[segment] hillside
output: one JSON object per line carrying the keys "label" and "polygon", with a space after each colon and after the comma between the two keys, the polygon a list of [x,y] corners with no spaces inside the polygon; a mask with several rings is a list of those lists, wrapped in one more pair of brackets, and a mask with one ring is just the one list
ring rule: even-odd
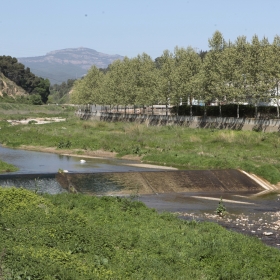
{"label": "hillside", "polygon": [[52,84],[59,84],[65,82],[69,79],[74,79],[79,78],[86,74],[90,67],[94,65],[99,68],[105,68],[115,60],[119,59],[123,59],[123,56],[117,55],[111,55],[102,53],[92,49],[80,47],[81,48],[71,48],[53,51],[50,52],[43,56],[34,57],[18,58],[18,61],[24,64],[25,66],[30,68],[32,72],[39,76],[44,78],[48,78]]}
{"label": "hillside", "polygon": [[12,97],[27,96],[28,94],[28,93],[14,82],[9,79],[3,75],[4,74],[0,72],[0,97],[4,97],[7,96]]}

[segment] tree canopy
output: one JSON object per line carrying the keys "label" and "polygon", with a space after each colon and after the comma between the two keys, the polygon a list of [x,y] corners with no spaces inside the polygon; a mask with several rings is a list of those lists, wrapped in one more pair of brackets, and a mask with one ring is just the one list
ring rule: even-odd
{"label": "tree canopy", "polygon": [[[16,58],[9,56],[0,56],[0,71],[8,78],[24,89],[27,92],[31,95],[38,95],[41,99],[41,103],[45,103],[48,101],[48,97],[50,93],[50,83],[48,79],[44,79],[33,74],[28,67],[26,69],[23,64],[18,62]],[[36,103],[40,103],[36,97]]]}
{"label": "tree canopy", "polygon": [[150,106],[154,104],[173,105],[184,103],[191,105],[194,100],[207,104],[217,102],[220,106],[220,115],[222,115],[221,105],[231,103],[240,104],[245,102],[253,104],[257,107],[260,102],[274,102],[278,108],[278,118],[280,104],[279,100],[280,64],[279,60],[280,54],[280,38],[276,35],[272,44],[266,38],[260,39],[255,34],[249,43],[245,36],[240,36],[233,42],[226,42],[221,32],[216,31],[208,41],[210,50],[206,52],[201,51],[197,53],[193,47],[183,48],[175,47],[174,51],[165,50],[162,55],[153,61],[149,55],[144,53],[134,58],[127,58],[113,62],[106,72],[93,67],[84,79],[75,82],[72,97],[72,102],[80,104],[99,103],[110,105],[146,105]]}

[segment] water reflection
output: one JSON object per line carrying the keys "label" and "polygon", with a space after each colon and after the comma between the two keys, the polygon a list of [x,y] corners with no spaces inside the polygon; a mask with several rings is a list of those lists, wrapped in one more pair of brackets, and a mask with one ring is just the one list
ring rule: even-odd
{"label": "water reflection", "polygon": [[[91,158],[87,158],[85,163],[81,164],[80,159],[82,158],[54,154],[50,153],[39,152],[22,150],[7,148],[0,145],[0,159],[6,162],[14,165],[18,167],[19,171],[13,173],[13,174],[46,173],[55,173],[60,169],[64,170],[68,170],[68,172],[77,172],[81,173],[86,172],[115,172],[138,171],[146,171],[148,168],[131,166],[126,164],[135,163],[135,161],[115,159]],[[159,169],[156,168],[154,169],[149,168],[148,170],[154,171]]]}

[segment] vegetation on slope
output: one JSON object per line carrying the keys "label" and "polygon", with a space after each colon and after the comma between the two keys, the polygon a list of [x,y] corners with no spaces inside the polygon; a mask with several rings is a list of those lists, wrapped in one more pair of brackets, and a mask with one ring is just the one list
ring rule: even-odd
{"label": "vegetation on slope", "polygon": [[18,168],[10,164],[4,162],[0,160],[0,173],[9,172],[17,171],[18,169]]}
{"label": "vegetation on slope", "polygon": [[44,79],[40,77],[35,76],[34,74],[30,72],[30,68],[25,68],[25,66],[17,61],[17,59],[10,56],[0,56],[0,71],[8,78],[14,82],[21,87],[32,96],[33,104],[37,105],[41,103],[46,103],[48,99],[50,83],[48,79]]}
{"label": "vegetation on slope", "polygon": [[114,197],[96,197],[66,194],[42,197],[32,192],[22,189],[0,189],[0,233],[1,237],[0,248],[0,274],[5,279],[83,279],[234,279],[276,279],[280,273],[280,254],[279,250],[265,246],[257,239],[248,237],[226,230],[215,224],[183,221],[170,214],[165,213],[159,214],[153,210],[146,207],[143,203],[124,198]]}
{"label": "vegetation on slope", "polygon": [[55,84],[50,87],[49,103],[65,104],[69,103],[70,96],[69,92],[70,92],[73,86],[75,80],[73,79],[68,79],[67,82],[64,82],[60,84]]}

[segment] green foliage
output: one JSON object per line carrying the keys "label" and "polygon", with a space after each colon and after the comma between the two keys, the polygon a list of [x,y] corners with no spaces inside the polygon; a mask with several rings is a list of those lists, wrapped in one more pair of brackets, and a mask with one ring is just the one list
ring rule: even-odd
{"label": "green foliage", "polygon": [[62,149],[64,148],[69,149],[71,147],[72,143],[68,140],[66,141],[61,141],[57,144],[57,148]]}
{"label": "green foliage", "polygon": [[50,86],[50,93],[48,101],[51,103],[55,103],[60,104],[69,103],[69,93],[71,90],[74,84],[75,80],[73,79],[68,79],[67,82],[63,82],[62,84],[55,84]]}
{"label": "green foliage", "polygon": [[175,215],[168,213],[158,214],[152,209],[148,209],[143,203],[120,197],[96,197],[73,194],[50,195],[40,196],[32,192],[20,189],[0,189],[1,210],[0,215],[0,271],[5,279],[149,279],[277,279],[280,272],[279,264],[280,260],[280,254],[278,250],[263,245],[259,240],[228,231],[215,224],[179,220]]}
{"label": "green foliage", "polygon": [[48,79],[44,79],[36,76],[32,73],[31,73],[29,67],[25,68],[23,64],[18,63],[17,59],[10,56],[0,56],[0,71],[8,78],[14,82],[25,90],[31,95],[38,94],[41,98],[41,102],[46,103],[48,99],[50,83]]}
{"label": "green foliage", "polygon": [[10,164],[4,162],[0,160],[0,173],[9,172],[17,171],[18,169],[18,168]]}
{"label": "green foliage", "polygon": [[222,217],[224,216],[226,212],[226,208],[223,203],[222,198],[222,196],[219,202],[218,206],[216,210],[216,214]]}
{"label": "green foliage", "polygon": [[31,104],[36,105],[40,105],[44,104],[42,102],[41,96],[38,94],[34,94],[30,96],[30,98]]}
{"label": "green foliage", "polygon": [[[259,40],[255,34],[249,43],[245,36],[238,36],[235,42],[226,42],[221,32],[216,31],[209,40],[210,51],[197,53],[193,48],[189,47],[187,49],[175,47],[174,52],[165,50],[161,56],[152,61],[148,54],[143,53],[134,58],[125,57],[122,61],[118,60],[111,64],[108,71],[102,71],[94,66],[84,78],[75,82],[71,96],[71,102],[78,104],[104,104],[116,106],[120,105],[149,106],[157,104],[175,106],[172,114],[177,114],[176,110],[179,104],[189,104],[189,115],[192,115],[192,103],[197,102],[206,104],[209,116],[229,116],[227,109],[224,105],[232,104],[231,109],[235,106],[236,110],[229,115],[237,117],[249,115],[256,117],[280,117],[279,84],[280,80],[279,71],[280,41],[279,36],[275,36],[273,44],[270,44],[266,38]],[[259,115],[258,107],[264,103],[274,104],[276,108],[269,113]],[[239,112],[239,106],[245,102],[254,107],[254,114],[251,110],[244,112]],[[219,107],[210,109],[210,103],[217,103]]]}

